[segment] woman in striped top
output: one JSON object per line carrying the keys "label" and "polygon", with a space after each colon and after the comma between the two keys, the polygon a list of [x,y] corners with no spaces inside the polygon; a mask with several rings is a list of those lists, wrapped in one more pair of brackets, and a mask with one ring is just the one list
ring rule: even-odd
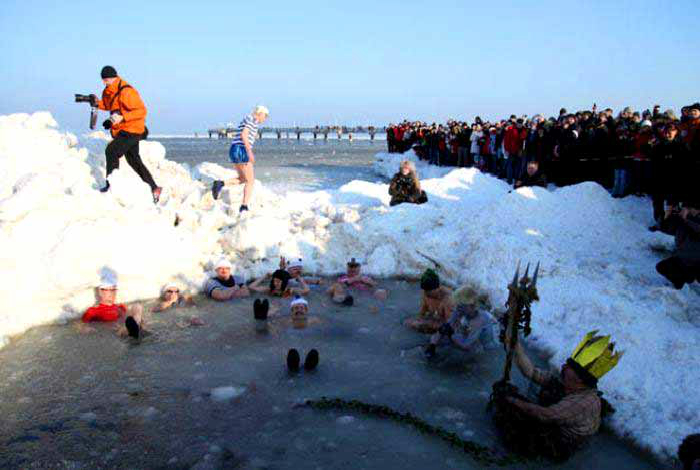
{"label": "woman in striped top", "polygon": [[246,116],[240,123],[233,140],[229,153],[229,158],[238,174],[238,178],[234,178],[225,182],[220,180],[214,181],[212,188],[212,194],[214,199],[218,199],[219,194],[225,184],[244,184],[244,192],[243,199],[239,212],[247,211],[249,201],[251,197],[254,183],[254,169],[255,157],[253,152],[253,148],[258,132],[258,125],[263,123],[269,115],[269,111],[265,106],[259,105],[253,109],[252,113]]}

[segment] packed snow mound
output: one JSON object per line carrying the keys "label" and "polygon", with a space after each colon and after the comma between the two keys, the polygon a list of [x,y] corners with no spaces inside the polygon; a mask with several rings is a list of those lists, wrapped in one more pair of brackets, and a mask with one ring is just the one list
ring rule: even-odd
{"label": "packed snow mound", "polygon": [[[291,192],[279,197],[257,182],[250,212],[238,216],[242,187],[225,188],[216,202],[209,191],[211,181],[235,176],[232,170],[208,163],[191,168],[166,160],[163,145],[152,141],[140,142],[141,156],[164,191],[158,206],[153,204],[149,189],[122,159],[120,168],[110,178],[113,190],[103,195],[96,190],[104,183],[104,137],[87,135],[79,142],[75,136],[60,132],[49,113],[0,116],[0,337],[14,334],[41,323],[76,317],[94,301],[94,287],[105,272],[118,275],[121,302],[156,297],[165,283],[174,280],[196,290],[220,255],[230,259],[237,274],[250,278],[275,269],[280,255],[303,258],[306,272],[329,276],[342,272],[351,256],[363,262],[365,274],[418,277],[425,268],[437,266],[442,278],[454,285],[469,281],[485,286],[495,305],[505,302],[506,286],[518,261],[542,262],[543,269],[539,287],[541,301],[534,306],[532,342],[552,354],[552,364],[562,363],[585,333],[595,329],[613,336],[619,348],[627,352],[617,367],[601,380],[601,388],[618,409],[612,424],[620,434],[629,435],[656,452],[672,454],[683,437],[700,429],[700,403],[695,389],[700,375],[700,360],[695,352],[700,348],[700,297],[695,287],[676,291],[653,270],[659,257],[650,246],[673,247],[672,237],[646,231],[650,209],[647,199],[612,199],[603,188],[590,182],[550,192],[541,188],[523,188],[513,192],[507,184],[473,169],[435,168],[416,163],[429,203],[389,207],[388,185],[355,180],[333,191]],[[393,176],[403,158],[416,159],[414,154],[378,154],[374,169],[385,178]]]}

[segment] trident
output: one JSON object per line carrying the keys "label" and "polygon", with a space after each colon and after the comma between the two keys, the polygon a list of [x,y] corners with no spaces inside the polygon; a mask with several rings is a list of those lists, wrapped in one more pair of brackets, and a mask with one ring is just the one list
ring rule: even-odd
{"label": "trident", "polygon": [[531,331],[530,325],[531,315],[530,307],[532,302],[539,300],[536,286],[538,274],[540,266],[539,261],[536,267],[532,279],[528,277],[530,266],[529,262],[526,268],[524,275],[519,280],[520,262],[518,264],[512,283],[508,286],[509,294],[506,304],[507,310],[502,320],[501,340],[505,343],[506,336],[505,333],[507,330],[510,334],[503,380],[504,384],[509,382],[515,348],[518,341],[518,330],[522,328],[525,338],[529,335]]}

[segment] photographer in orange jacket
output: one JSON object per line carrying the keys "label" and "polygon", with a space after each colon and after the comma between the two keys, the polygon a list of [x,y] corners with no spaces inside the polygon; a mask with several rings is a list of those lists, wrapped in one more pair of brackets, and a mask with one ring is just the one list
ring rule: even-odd
{"label": "photographer in orange jacket", "polygon": [[127,162],[146,184],[150,185],[154,202],[158,203],[162,188],[157,186],[151,174],[143,163],[139,154],[139,141],[147,138],[148,131],[145,125],[146,108],[138,92],[129,84],[119,77],[114,67],[105,65],[100,73],[105,86],[101,99],[96,104],[99,109],[110,112],[110,118],[104,121],[103,125],[105,129],[109,129],[114,140],[107,145],[105,150],[106,160],[106,173],[107,179],[105,187],[101,188],[100,192],[106,192],[110,189],[109,176],[113,170],[119,168],[119,160],[123,154]]}

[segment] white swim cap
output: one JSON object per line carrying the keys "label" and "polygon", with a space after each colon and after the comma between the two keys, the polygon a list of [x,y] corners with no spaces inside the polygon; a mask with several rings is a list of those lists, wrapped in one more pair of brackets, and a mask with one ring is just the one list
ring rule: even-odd
{"label": "white swim cap", "polygon": [[111,275],[104,275],[105,276],[102,276],[99,285],[98,283],[98,288],[104,289],[115,288],[117,285],[117,280],[115,276]]}
{"label": "white swim cap", "polygon": [[232,265],[229,261],[229,260],[225,258],[220,258],[217,262],[214,267],[215,270],[220,268],[224,268],[233,269]]}
{"label": "white swim cap", "polygon": [[269,116],[270,112],[269,112],[268,108],[263,105],[258,105],[254,108],[253,113],[254,114],[264,114]]}
{"label": "white swim cap", "polygon": [[295,259],[291,259],[288,264],[288,268],[301,268],[303,267],[302,258],[293,258]]}
{"label": "white swim cap", "polygon": [[304,305],[308,311],[308,302],[304,299],[301,297],[296,297],[295,299],[291,301],[290,306],[290,311],[294,306],[299,305]]}

